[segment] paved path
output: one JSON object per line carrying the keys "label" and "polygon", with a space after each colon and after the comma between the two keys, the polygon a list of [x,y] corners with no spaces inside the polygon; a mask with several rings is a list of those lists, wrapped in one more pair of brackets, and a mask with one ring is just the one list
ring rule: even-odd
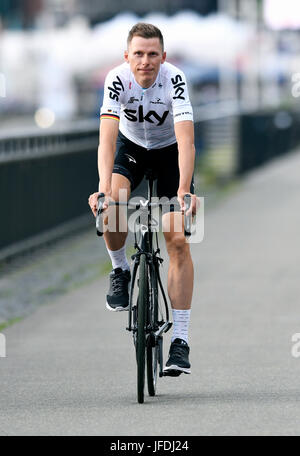
{"label": "paved path", "polygon": [[136,403],[135,368],[133,346],[130,334],[125,331],[126,319],[124,314],[115,314],[104,310],[103,299],[107,285],[104,278],[72,291],[49,304],[43,306],[21,322],[6,329],[7,358],[0,358],[0,435],[228,435],[300,435],[300,358],[291,357],[292,335],[300,331],[300,285],[299,281],[300,259],[299,237],[300,217],[300,152],[272,163],[249,176],[238,189],[205,216],[205,242],[193,246],[196,276],[190,337],[191,349],[192,376],[159,379],[159,395],[154,398],[147,398],[143,406]]}

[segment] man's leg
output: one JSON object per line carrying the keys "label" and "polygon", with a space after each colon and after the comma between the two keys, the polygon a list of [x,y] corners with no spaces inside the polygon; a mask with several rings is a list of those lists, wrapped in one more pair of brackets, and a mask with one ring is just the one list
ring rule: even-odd
{"label": "man's leg", "polygon": [[193,290],[194,272],[189,243],[187,243],[184,235],[184,231],[176,232],[176,228],[181,226],[183,215],[179,212],[171,212],[163,215],[163,227],[165,240],[170,262],[168,274],[168,291],[172,308],[179,310],[189,310],[191,306]]}
{"label": "man's leg", "polygon": [[[108,209],[107,215],[104,219],[104,223],[107,224],[109,214],[116,214],[116,230],[113,229],[112,231],[107,230],[104,234],[104,237],[107,248],[112,251],[116,251],[124,246],[127,236],[127,229],[123,232],[119,232],[119,225],[120,223],[119,216],[119,212],[123,212],[115,209],[117,208],[113,206]],[[126,192],[127,198],[127,202],[130,196],[130,181],[124,176],[120,174],[112,173],[112,199],[119,202],[120,190]],[[124,227],[124,218],[121,223]],[[111,226],[115,225],[112,221]],[[126,227],[127,225],[127,219],[126,222]]]}
{"label": "man's leg", "polygon": [[172,341],[169,358],[167,362],[165,371],[171,375],[179,375],[181,372],[190,373],[190,365],[188,359],[189,352],[188,341],[188,330],[193,290],[194,272],[189,243],[185,240],[183,224],[183,215],[179,212],[171,212],[163,215],[163,228],[166,245],[169,256],[168,287],[168,292],[171,303],[173,316],[173,332]]}
{"label": "man's leg", "polygon": [[[112,262],[112,271],[110,274],[110,288],[106,298],[106,307],[110,310],[116,311],[127,310],[128,306],[128,286],[130,279],[130,273],[129,266],[126,255],[126,247],[125,243],[127,236],[127,225],[126,208],[122,207],[113,206],[108,208],[106,217],[104,217],[104,224],[108,225],[108,229],[104,234],[105,243]],[[130,194],[130,181],[122,175],[114,173],[112,175],[112,200],[119,201],[121,196],[122,201],[128,201]]]}

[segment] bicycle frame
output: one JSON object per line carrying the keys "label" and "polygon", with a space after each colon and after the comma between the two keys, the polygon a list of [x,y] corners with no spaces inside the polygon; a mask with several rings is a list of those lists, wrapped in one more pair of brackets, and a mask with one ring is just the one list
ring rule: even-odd
{"label": "bicycle frame", "polygon": [[[162,334],[171,328],[172,324],[169,320],[169,307],[162,283],[160,275],[159,267],[163,260],[159,255],[160,251],[158,243],[158,239],[157,232],[153,233],[152,226],[152,207],[149,203],[153,195],[154,179],[152,175],[145,176],[148,180],[148,200],[144,207],[148,212],[147,224],[140,224],[140,218],[135,223],[135,229],[138,222],[141,236],[139,244],[137,241],[137,229],[134,230],[135,236],[135,242],[134,246],[137,251],[137,253],[131,256],[134,261],[129,297],[129,317],[127,330],[131,331],[135,334],[137,328],[133,326],[132,321],[134,304],[133,306],[133,295],[138,267],[140,262],[140,256],[145,253],[150,270],[155,272],[159,288],[163,299],[166,321],[159,321],[157,327],[148,326],[145,331],[149,334],[153,334],[155,338],[155,342],[158,342]],[[160,350],[160,374],[158,375],[162,376],[162,350]],[[156,235],[156,242],[157,250],[154,249],[154,234]]]}

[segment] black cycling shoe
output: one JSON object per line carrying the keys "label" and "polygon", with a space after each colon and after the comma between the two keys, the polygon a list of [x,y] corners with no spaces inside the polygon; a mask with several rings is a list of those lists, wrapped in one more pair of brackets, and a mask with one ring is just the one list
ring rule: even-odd
{"label": "black cycling shoe", "polygon": [[190,374],[191,372],[189,360],[189,352],[190,350],[188,345],[183,339],[177,338],[171,343],[169,354],[169,358],[166,364],[166,366],[163,372],[164,376],[172,376],[176,377],[183,373]]}
{"label": "black cycling shoe", "polygon": [[106,306],[108,310],[115,311],[123,311],[129,309],[129,300],[128,287],[130,280],[131,276],[129,270],[123,270],[120,268],[116,268],[109,274],[110,282],[110,288],[108,293],[106,297]]}

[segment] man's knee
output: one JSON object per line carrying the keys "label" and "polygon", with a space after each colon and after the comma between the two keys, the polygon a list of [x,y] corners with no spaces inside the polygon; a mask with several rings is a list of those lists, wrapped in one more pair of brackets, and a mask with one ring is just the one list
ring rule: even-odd
{"label": "man's knee", "polygon": [[128,201],[129,197],[130,197],[131,185],[129,179],[122,175],[121,174],[113,173],[112,176],[112,180],[111,189],[112,191],[111,196],[114,201],[119,201],[124,202]]}
{"label": "man's knee", "polygon": [[170,237],[171,239],[174,234],[179,234],[183,232],[183,217],[181,213],[179,212],[168,212],[162,215],[162,228],[167,242]]}
{"label": "man's knee", "polygon": [[185,236],[181,233],[166,233],[165,235],[166,245],[169,255],[173,257],[175,256],[182,259],[188,255],[189,253],[189,245],[186,241]]}

